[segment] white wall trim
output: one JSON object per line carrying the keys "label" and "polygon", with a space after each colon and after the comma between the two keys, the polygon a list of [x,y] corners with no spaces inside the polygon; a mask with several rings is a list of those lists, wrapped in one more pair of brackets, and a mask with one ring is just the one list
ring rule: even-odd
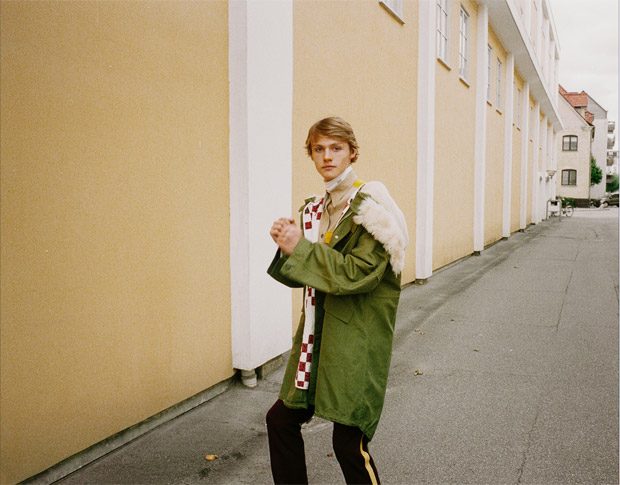
{"label": "white wall trim", "polygon": [[474,220],[473,229],[474,251],[482,251],[484,247],[484,221],[485,187],[486,147],[486,114],[487,110],[486,97],[488,69],[487,47],[488,43],[488,6],[480,3],[477,18],[477,42],[476,47],[477,53],[476,57],[477,61],[476,77],[475,146],[474,193]]}
{"label": "white wall trim", "polygon": [[435,43],[436,7],[434,2],[419,2],[418,84],[417,101],[417,136],[418,140],[417,147],[416,215],[416,279],[426,279],[432,275],[433,250],[433,216],[435,145],[435,78],[436,62]]}
{"label": "white wall trim", "polygon": [[[286,0],[239,0],[229,2],[229,24],[230,134],[229,144],[230,162],[230,244],[232,355],[234,369],[251,370],[290,349],[292,328],[292,306],[290,290],[270,278],[265,271],[275,252],[275,247],[269,235],[269,229],[273,220],[282,216],[290,216],[292,201],[292,165],[293,31],[293,3]],[[271,187],[278,187],[278,197],[266,197],[265,193]]]}
{"label": "white wall trim", "polygon": [[512,181],[513,125],[514,97],[514,57],[513,53],[508,53],[506,60],[506,74],[504,124],[504,174],[503,207],[502,232],[502,237],[509,237],[511,233],[511,217],[512,195]]}
{"label": "white wall trim", "polygon": [[540,160],[542,181],[540,185],[539,214],[539,220],[543,220],[546,219],[546,206],[548,198],[548,182],[547,178],[548,158],[548,147],[547,143],[548,131],[547,116],[544,114],[540,127],[541,156],[542,160]]}
{"label": "white wall trim", "polygon": [[520,197],[520,213],[519,226],[523,231],[527,226],[527,201],[528,179],[529,145],[529,105],[529,83],[525,82],[522,91],[522,102],[521,106],[522,110],[521,123],[521,152]]}
{"label": "white wall trim", "polygon": [[557,170],[556,149],[556,134],[553,129],[553,125],[549,123],[548,128],[548,158],[549,160],[548,169],[556,171],[553,177],[549,180],[548,185],[548,199],[556,199],[556,178],[558,177]]}
{"label": "white wall trim", "polygon": [[536,102],[532,113],[533,121],[532,131],[533,147],[533,168],[531,176],[532,184],[532,222],[536,223],[540,222],[539,215],[539,209],[538,205],[539,201],[540,184],[539,160],[540,138],[540,106],[539,102]]}

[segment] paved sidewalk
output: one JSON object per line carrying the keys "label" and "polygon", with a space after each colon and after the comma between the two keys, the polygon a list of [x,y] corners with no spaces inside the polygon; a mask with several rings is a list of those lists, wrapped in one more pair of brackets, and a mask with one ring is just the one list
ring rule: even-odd
{"label": "paved sidewalk", "polygon": [[[572,218],[550,219],[489,248],[478,257],[470,257],[435,274],[425,286],[410,286],[403,291],[397,326],[391,374],[382,421],[370,446],[384,484],[458,483],[487,484],[562,484],[581,483],[618,484],[618,208],[595,210],[577,210]],[[276,398],[282,374],[282,368],[251,389],[236,385],[219,397],[154,430],[61,481],[62,485],[95,483],[160,484],[271,484],[264,418],[264,414]],[[304,430],[310,482],[316,484],[344,483],[331,448],[331,424],[315,418]],[[218,460],[207,462],[204,454],[218,454]]]}

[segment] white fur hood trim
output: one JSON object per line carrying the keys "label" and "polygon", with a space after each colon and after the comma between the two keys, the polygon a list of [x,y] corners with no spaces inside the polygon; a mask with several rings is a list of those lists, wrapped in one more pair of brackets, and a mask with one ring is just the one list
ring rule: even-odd
{"label": "white fur hood trim", "polygon": [[356,214],[353,218],[354,223],[361,225],[378,241],[382,244],[390,256],[390,263],[395,274],[400,274],[404,268],[405,260],[405,253],[409,240],[406,222],[403,214],[390,195],[387,189],[381,182],[371,181],[362,186],[361,192],[370,196],[362,201]]}

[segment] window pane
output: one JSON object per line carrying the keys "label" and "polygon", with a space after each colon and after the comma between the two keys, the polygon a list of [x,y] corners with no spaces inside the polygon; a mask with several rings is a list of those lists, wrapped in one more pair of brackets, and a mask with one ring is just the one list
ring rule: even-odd
{"label": "window pane", "polygon": [[562,170],[562,177],[561,184],[564,185],[576,185],[577,178],[577,174],[576,170],[570,169],[565,169],[567,170]]}
{"label": "window pane", "polygon": [[436,9],[436,24],[437,34],[436,41],[437,57],[447,61],[447,0],[437,0]]}
{"label": "window pane", "polygon": [[462,77],[466,78],[467,74],[467,67],[468,45],[467,46],[468,38],[467,40],[468,32],[468,15],[465,10],[461,7],[460,16],[460,32],[459,55],[459,72]]}

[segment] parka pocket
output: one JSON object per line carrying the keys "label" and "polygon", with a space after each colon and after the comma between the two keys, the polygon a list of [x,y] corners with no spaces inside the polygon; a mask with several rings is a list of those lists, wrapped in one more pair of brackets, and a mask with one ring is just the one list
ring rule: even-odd
{"label": "parka pocket", "polygon": [[324,306],[325,312],[330,315],[345,323],[349,323],[352,319],[355,308],[355,303],[350,295],[342,297],[331,295],[326,295]]}

